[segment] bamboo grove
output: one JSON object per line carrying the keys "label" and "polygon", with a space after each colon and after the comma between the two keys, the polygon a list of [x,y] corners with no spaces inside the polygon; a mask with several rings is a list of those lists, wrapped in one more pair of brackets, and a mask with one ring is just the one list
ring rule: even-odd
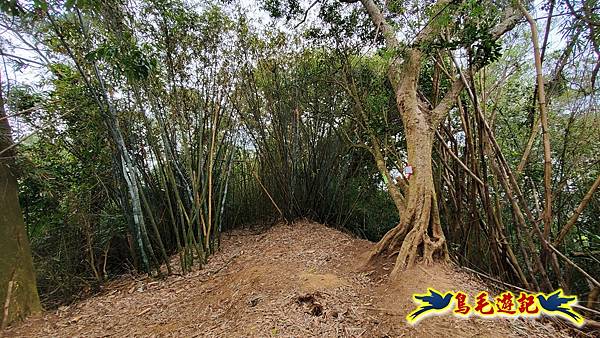
{"label": "bamboo grove", "polygon": [[[409,164],[407,135],[389,66],[397,61],[379,30],[369,20],[376,17],[355,1],[323,1],[314,25],[306,22],[312,6],[295,7],[293,1],[259,3],[284,29],[257,25],[235,2],[197,5],[174,0],[45,2],[3,4],[0,25],[12,38],[1,40],[4,69],[16,74],[27,66],[44,73],[35,84],[6,76],[2,84],[7,115],[24,127],[23,137],[17,138],[15,162],[20,169],[20,198],[32,247],[41,297],[50,306],[70,301],[69,290],[96,288],[110,277],[131,269],[155,275],[189,272],[203,265],[218,248],[221,232],[232,227],[309,218],[378,241],[403,218],[412,181],[401,173]],[[600,258],[600,204],[596,190],[600,184],[600,117],[598,113],[598,52],[597,16],[589,14],[589,2],[550,1],[544,11],[550,18],[542,25],[531,13],[533,4],[496,4],[490,8],[474,0],[444,6],[463,25],[441,33],[453,38],[432,43],[417,72],[419,101],[430,110],[439,105],[458,79],[461,89],[433,134],[433,208],[443,228],[449,259],[498,282],[534,291],[562,288],[580,296],[592,312],[598,308]],[[490,32],[508,7],[515,23],[502,38],[478,31],[484,27]],[[564,42],[551,48],[550,27],[561,30]],[[438,28],[448,18],[419,11]],[[19,57],[9,47],[25,44],[32,57]],[[396,12],[391,0],[387,14]],[[383,3],[360,0],[367,6]]]}

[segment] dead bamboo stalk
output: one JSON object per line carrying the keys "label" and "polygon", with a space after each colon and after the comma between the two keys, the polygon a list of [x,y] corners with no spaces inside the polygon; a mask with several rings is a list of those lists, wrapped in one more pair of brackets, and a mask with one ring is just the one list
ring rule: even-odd
{"label": "dead bamboo stalk", "polygon": [[527,164],[528,158],[531,152],[535,138],[536,138],[540,128],[540,123],[539,119],[536,119],[534,123],[532,131],[525,149],[521,159],[516,169],[516,175],[519,176],[522,172],[523,171],[526,164]]}
{"label": "dead bamboo stalk", "polygon": [[458,157],[448,146],[444,141],[442,137],[436,129],[436,134],[444,147],[449,153],[457,162],[476,182],[482,186],[484,186],[485,185],[482,180],[465,165]]}
{"label": "dead bamboo stalk", "polygon": [[586,207],[595,191],[597,190],[600,185],[600,174],[593,184],[571,216],[564,227],[563,227],[558,236],[555,240],[553,244],[555,246],[559,246],[562,242],[568,233],[576,223],[580,215]]}
{"label": "dead bamboo stalk", "polygon": [[253,176],[254,176],[261,187],[267,195],[269,198],[271,202],[275,207],[279,213],[281,217],[284,217],[282,212],[266,188],[262,183],[256,172],[253,172]]}
{"label": "dead bamboo stalk", "polygon": [[[453,57],[453,62],[455,63],[457,70],[470,98],[475,104],[475,112],[479,117],[488,136],[488,140],[492,145],[499,163],[501,171],[499,172],[502,184],[504,189],[509,196],[515,215],[521,226],[526,230],[525,221],[521,210],[517,202],[518,200],[523,207],[525,214],[532,224],[533,229],[540,239],[543,247],[546,243],[544,236],[530,210],[527,205],[520,188],[513,173],[510,168],[495,138],[494,134],[486,120],[480,108],[476,94],[470,87],[466,78],[461,71],[457,61]],[[532,257],[538,269],[542,276],[542,280],[546,289],[552,289],[552,285],[549,279],[545,269],[538,255]],[[530,249],[534,253],[534,246],[531,240],[529,233],[525,231]],[[516,201],[512,194],[511,185],[517,198]]]}
{"label": "dead bamboo stalk", "polygon": [[584,270],[571,260],[563,254],[551,244],[548,242],[546,242],[547,246],[559,256],[576,269],[580,272],[594,284],[599,287],[600,287],[600,282],[599,282],[590,275]]}
{"label": "dead bamboo stalk", "polygon": [[538,100],[542,130],[542,135],[544,150],[544,186],[545,202],[543,215],[544,225],[543,234],[546,241],[549,237],[552,223],[552,172],[551,155],[548,120],[548,115],[545,92],[543,74],[541,55],[539,44],[538,33],[537,27],[534,19],[521,3],[519,0],[515,2],[529,23],[532,34],[531,39],[533,44],[538,94]]}

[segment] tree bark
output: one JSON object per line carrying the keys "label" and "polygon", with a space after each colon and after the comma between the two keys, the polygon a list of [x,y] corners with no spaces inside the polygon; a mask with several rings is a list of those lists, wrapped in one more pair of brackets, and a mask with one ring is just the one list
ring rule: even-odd
{"label": "tree bark", "polygon": [[[421,256],[425,264],[430,264],[436,261],[445,261],[449,259],[447,246],[440,219],[436,193],[434,187],[432,164],[431,160],[434,134],[434,129],[426,123],[426,119],[416,118],[411,121],[405,122],[405,128],[407,143],[409,163],[413,166],[413,174],[410,179],[409,192],[405,211],[401,216],[400,226],[409,230],[402,243],[392,275],[397,275],[400,270],[413,266]],[[422,113],[417,113],[416,116],[422,115]]]}
{"label": "tree bark", "polygon": [[394,84],[397,108],[402,117],[407,144],[408,162],[413,168],[413,174],[410,179],[408,195],[398,226],[388,232],[376,246],[371,254],[371,261],[384,253],[393,254],[398,253],[392,276],[397,276],[399,272],[414,265],[422,259],[425,264],[430,264],[436,261],[447,261],[449,257],[446,240],[442,230],[433,178],[432,155],[435,132],[435,124],[432,112],[420,106],[417,96],[417,82],[420,70],[421,52],[414,48],[406,53],[407,58],[401,68],[402,77],[398,76],[399,69],[397,64],[392,64],[389,75]]}
{"label": "tree bark", "polygon": [[[14,160],[14,153],[12,149],[5,152],[0,159],[0,297],[0,323],[1,329],[13,322],[22,319],[27,315],[40,312],[41,308],[38,295],[30,247],[23,218],[18,199],[17,177]],[[0,151],[12,147],[11,129],[4,108],[4,101],[0,90]]]}

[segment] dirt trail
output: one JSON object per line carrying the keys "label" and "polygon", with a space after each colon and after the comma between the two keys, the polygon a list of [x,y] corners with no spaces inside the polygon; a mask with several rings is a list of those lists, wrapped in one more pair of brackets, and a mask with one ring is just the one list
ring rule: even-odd
{"label": "dirt trail", "polygon": [[383,264],[377,272],[357,269],[371,243],[315,223],[300,222],[293,225],[278,225],[261,234],[240,230],[223,235],[221,251],[213,256],[203,269],[184,276],[172,276],[163,280],[123,278],[109,284],[101,294],[78,303],[27,321],[4,332],[6,336],[100,337],[105,336],[163,336],[254,337],[512,337],[554,337],[565,335],[553,327],[531,320],[487,320],[475,318],[459,319],[447,315],[423,320],[415,326],[407,325],[405,317],[415,306],[411,298],[412,293],[423,293],[429,286],[443,291],[461,289],[473,293],[487,288],[478,280],[449,266],[418,267],[403,273],[399,281],[390,284],[384,273],[392,267]]}

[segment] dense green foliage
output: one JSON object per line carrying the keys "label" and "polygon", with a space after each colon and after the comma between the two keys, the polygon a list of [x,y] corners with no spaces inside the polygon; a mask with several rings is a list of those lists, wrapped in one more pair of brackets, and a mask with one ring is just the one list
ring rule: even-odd
{"label": "dense green foliage", "polygon": [[[40,293],[47,305],[58,305],[99,287],[106,279],[131,270],[158,275],[175,270],[188,273],[194,263],[201,266],[218,247],[220,231],[243,225],[307,218],[348,230],[375,242],[398,223],[399,213],[389,194],[389,182],[405,189],[402,171],[407,164],[406,139],[387,70],[403,51],[387,49],[361,7],[330,0],[315,8],[319,17],[305,21],[306,4],[296,1],[265,1],[261,4],[276,18],[285,19],[295,30],[259,27],[234,4],[192,6],[178,0],[154,0],[142,2],[114,1],[13,1],[1,6],[0,26],[14,33],[0,42],[6,56],[13,45],[28,44],[40,76],[30,81],[2,83],[9,113],[33,136],[20,143],[16,159],[21,172],[20,198],[34,255]],[[477,1],[453,2],[443,8],[423,6],[412,11],[402,1],[390,1],[388,16],[418,33],[420,20],[431,19],[432,28],[448,30],[420,46],[428,55],[419,77],[422,104],[435,105],[451,85],[451,76],[480,67],[439,129],[434,149],[435,183],[441,217],[454,261],[515,284],[543,282],[530,262],[541,255],[540,265],[548,268],[552,287],[565,286],[580,295],[588,295],[590,287],[585,277],[569,263],[555,267],[532,229],[541,223],[544,177],[542,141],[535,130],[531,153],[523,163],[523,153],[539,119],[534,95],[536,86],[528,30],[521,25],[502,40],[492,40],[488,31],[497,24],[505,2],[486,7]],[[576,2],[574,10],[552,24],[562,29],[566,42],[545,54],[552,160],[553,220],[550,239],[554,241],[600,174],[600,117],[597,106],[598,34],[593,29],[597,14],[581,19],[588,2]],[[558,249],[597,279],[600,268],[600,200],[596,191]],[[6,57],[4,71],[21,72],[28,59]],[[516,187],[523,193],[519,212],[510,201]],[[523,229],[516,218],[521,209],[532,212]],[[509,170],[515,172],[515,187],[503,184]],[[172,270],[171,254],[179,258]]]}

